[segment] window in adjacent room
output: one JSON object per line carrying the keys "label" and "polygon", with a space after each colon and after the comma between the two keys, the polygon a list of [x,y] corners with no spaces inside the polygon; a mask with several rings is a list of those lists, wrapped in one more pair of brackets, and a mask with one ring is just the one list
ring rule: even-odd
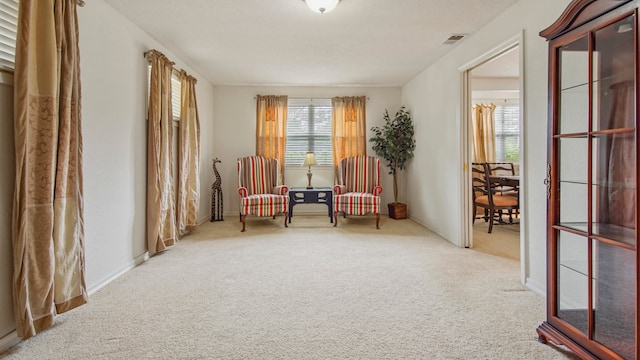
{"label": "window in adjacent room", "polygon": [[510,162],[519,163],[520,159],[519,128],[519,104],[507,104],[505,105],[497,105],[494,112],[495,147],[496,155],[496,161],[501,162]]}
{"label": "window in adjacent room", "polygon": [[[181,82],[177,71],[173,70],[172,75],[171,83],[172,89],[171,87],[172,117],[174,122],[179,122],[180,118],[180,114],[181,92]],[[149,64],[147,68],[147,103],[148,101],[150,84],[151,72],[151,65]]]}
{"label": "window in adjacent room", "polygon": [[307,151],[313,151],[317,162],[318,166],[332,166],[332,108],[331,99],[303,99],[289,98],[288,103],[286,132],[287,131],[285,162],[286,166],[294,167],[302,165]]}
{"label": "window in adjacent room", "polygon": [[18,0],[0,0],[0,68],[13,70],[15,62],[15,53],[18,13]]}

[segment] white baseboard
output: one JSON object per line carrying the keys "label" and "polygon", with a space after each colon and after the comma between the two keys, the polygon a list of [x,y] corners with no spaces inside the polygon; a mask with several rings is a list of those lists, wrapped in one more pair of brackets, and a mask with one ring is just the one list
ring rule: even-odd
{"label": "white baseboard", "polygon": [[524,284],[526,288],[527,288],[535,293],[544,297],[546,296],[546,285],[538,283],[530,278],[527,278],[525,284]]}
{"label": "white baseboard", "polygon": [[0,339],[0,353],[2,353],[9,349],[11,347],[19,343],[21,340],[17,334],[17,330],[16,332],[15,330],[1,338]]}
{"label": "white baseboard", "polygon": [[149,259],[149,255],[147,251],[135,258],[121,269],[106,277],[88,289],[88,293],[90,296],[100,290],[113,281],[128,271],[143,263]]}

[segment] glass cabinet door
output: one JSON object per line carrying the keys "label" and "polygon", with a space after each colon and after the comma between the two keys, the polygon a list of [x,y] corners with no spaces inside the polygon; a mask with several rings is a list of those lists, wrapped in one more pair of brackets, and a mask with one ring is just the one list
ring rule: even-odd
{"label": "glass cabinet door", "polygon": [[553,208],[550,214],[550,223],[553,228],[549,244],[555,249],[555,262],[551,270],[555,277],[555,284],[551,289],[555,303],[552,313],[556,325],[596,342],[626,358],[636,358],[636,239],[637,214],[636,193],[636,108],[636,20],[634,13],[599,28],[556,48],[555,59],[558,71],[556,79],[557,95],[552,131],[553,151],[551,161],[555,163],[555,180],[552,184]]}

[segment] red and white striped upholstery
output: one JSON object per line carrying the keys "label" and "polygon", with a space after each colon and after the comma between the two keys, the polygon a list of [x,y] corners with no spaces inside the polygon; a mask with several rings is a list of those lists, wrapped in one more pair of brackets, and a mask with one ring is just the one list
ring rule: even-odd
{"label": "red and white striped upholstery", "polygon": [[370,156],[357,156],[355,157],[345,158],[340,160],[338,184],[334,188],[334,209],[335,219],[334,226],[337,226],[337,213],[340,212],[346,215],[356,215],[377,214],[376,227],[379,228],[379,218],[382,188],[380,185],[380,160]]}
{"label": "red and white striped upholstery", "polygon": [[248,156],[238,160],[238,177],[239,185],[238,192],[240,196],[240,218],[243,223],[243,227],[242,231],[245,231],[245,219],[246,215],[266,216],[274,216],[280,214],[285,214],[285,227],[287,227],[287,217],[289,204],[288,189],[287,185],[278,185],[279,161],[274,158],[267,158],[260,156]]}

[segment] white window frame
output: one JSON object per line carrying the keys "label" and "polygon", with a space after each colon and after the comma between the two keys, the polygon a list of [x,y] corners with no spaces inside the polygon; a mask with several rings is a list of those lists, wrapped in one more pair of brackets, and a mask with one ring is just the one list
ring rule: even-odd
{"label": "white window frame", "polygon": [[[295,168],[300,167],[303,163],[306,151],[314,151],[318,167],[327,167],[333,165],[332,144],[332,104],[330,98],[313,99],[307,98],[288,98],[287,125],[287,135],[285,159],[285,167],[290,168]],[[295,108],[306,108],[307,121],[303,118],[294,118],[297,112]],[[293,138],[303,139],[307,137],[307,145],[294,144]],[[292,161],[292,152],[298,153],[297,154]],[[316,114],[319,114],[318,109],[320,109],[321,118]],[[291,149],[297,145],[298,148]],[[317,133],[314,129],[318,129]]]}
{"label": "white window frame", "polygon": [[12,72],[15,66],[15,52],[17,32],[18,12],[18,0],[0,0],[0,70]]}
{"label": "white window frame", "polygon": [[[519,143],[520,139],[519,119],[520,115],[519,113],[520,107],[518,103],[509,102],[497,105],[494,111],[494,124],[495,138],[494,143],[496,155],[496,161],[501,162],[508,162],[519,163],[521,156],[520,151],[521,147]],[[518,159],[507,159],[506,150],[506,138],[514,138],[516,141],[518,153]],[[504,129],[504,125],[507,116],[512,117],[511,121],[514,121],[517,126],[516,130],[506,131]]]}

